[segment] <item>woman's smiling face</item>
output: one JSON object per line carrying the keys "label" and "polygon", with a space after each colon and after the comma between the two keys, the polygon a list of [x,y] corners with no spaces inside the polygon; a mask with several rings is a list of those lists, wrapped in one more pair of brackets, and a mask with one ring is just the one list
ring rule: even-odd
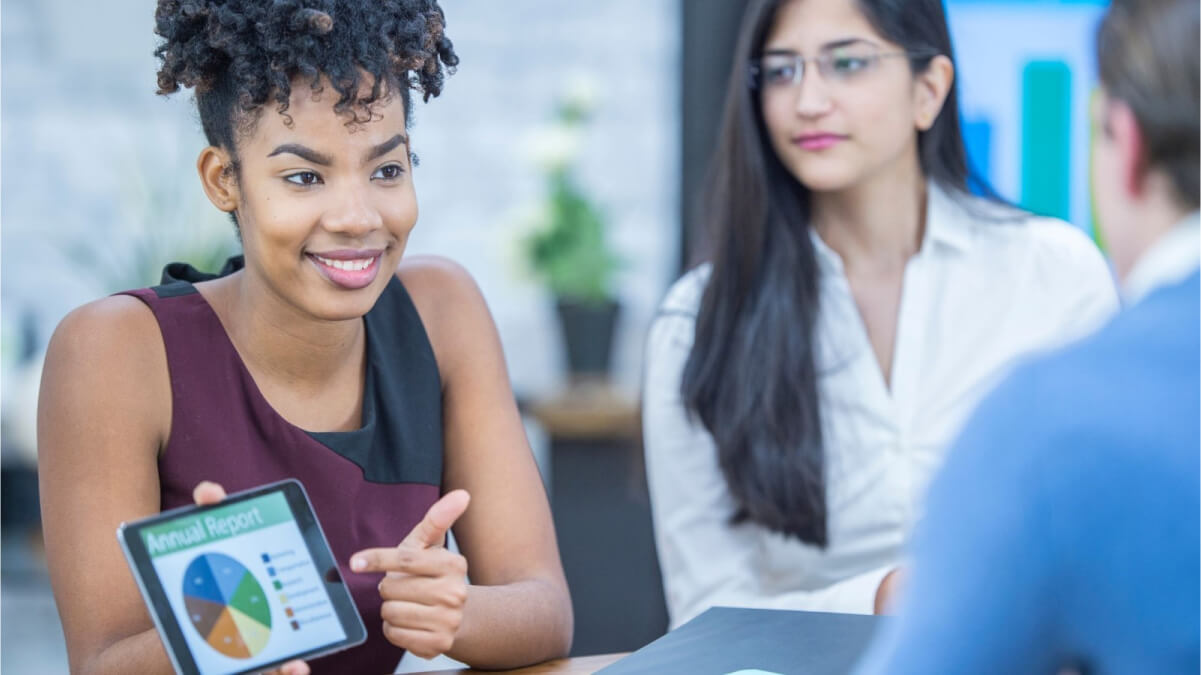
{"label": "woman's smiling face", "polygon": [[[238,171],[229,192],[231,200],[217,207],[236,212],[244,248],[247,274],[300,313],[323,321],[358,318],[369,311],[393,275],[419,213],[411,174],[409,141],[406,133],[403,101],[397,93],[370,106],[370,121],[348,123],[350,114],[334,111],[335,90],[326,81],[323,94],[314,95],[307,83],[297,82],[285,117],[269,105],[260,110],[251,132],[240,136],[237,146]],[[199,163],[202,179],[206,177],[206,156],[203,152]]]}

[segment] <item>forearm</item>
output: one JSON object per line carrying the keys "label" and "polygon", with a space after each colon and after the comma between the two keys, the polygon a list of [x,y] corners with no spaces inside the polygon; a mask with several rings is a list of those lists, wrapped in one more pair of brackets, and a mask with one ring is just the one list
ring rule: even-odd
{"label": "forearm", "polygon": [[688,570],[664,568],[665,575],[670,575],[668,602],[672,629],[676,628],[714,606],[723,606],[862,614],[872,614],[881,581],[895,567],[887,565],[843,579],[826,587],[809,590],[772,591],[759,588],[759,582],[749,570],[727,569],[721,583],[703,587],[683,580],[695,578]]}
{"label": "forearm", "polygon": [[136,673],[173,673],[174,671],[156,629],[151,629],[122,639],[86,658],[78,660],[72,659],[72,671],[89,675]]}
{"label": "forearm", "polygon": [[543,580],[528,580],[500,586],[469,586],[461,625],[448,656],[478,668],[493,669],[514,668],[566,656],[570,648],[573,629],[573,618],[570,599],[566,589]]}

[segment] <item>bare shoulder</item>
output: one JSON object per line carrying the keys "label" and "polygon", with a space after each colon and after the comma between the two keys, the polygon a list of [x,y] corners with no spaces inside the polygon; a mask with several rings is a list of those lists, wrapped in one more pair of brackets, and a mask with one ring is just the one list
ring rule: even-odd
{"label": "bare shoulder", "polygon": [[431,325],[439,326],[469,318],[472,311],[487,310],[480,289],[468,271],[461,265],[449,259],[438,256],[414,256],[404,259],[398,267],[397,276],[406,288],[427,327]]}
{"label": "bare shoulder", "polygon": [[110,296],[89,303],[75,309],[66,315],[56,328],[48,348],[48,360],[52,354],[55,358],[116,359],[131,362],[146,362],[147,351],[165,353],[157,322],[152,312],[142,301],[130,296]]}
{"label": "bare shoulder", "polygon": [[140,419],[144,430],[149,433],[165,434],[170,414],[170,389],[165,346],[156,320],[151,310],[138,299],[130,296],[110,296],[84,305],[70,312],[58,325],[48,345],[43,376],[41,403],[50,419],[97,415],[110,408],[120,409],[123,420]]}
{"label": "bare shoulder", "polygon": [[451,299],[454,294],[466,292],[478,295],[478,289],[470,273],[460,264],[448,258],[434,255],[406,256],[397,268],[397,277],[404,283],[410,294],[437,295],[443,300]]}
{"label": "bare shoulder", "polygon": [[478,349],[483,341],[496,341],[495,327],[482,292],[468,271],[458,263],[440,256],[411,256],[402,260],[396,274],[411,297],[426,330],[443,374],[449,366],[460,361],[461,357]]}

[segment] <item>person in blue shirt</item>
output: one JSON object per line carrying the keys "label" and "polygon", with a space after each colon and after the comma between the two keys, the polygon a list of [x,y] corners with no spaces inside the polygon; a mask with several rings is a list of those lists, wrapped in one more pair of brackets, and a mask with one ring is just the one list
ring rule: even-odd
{"label": "person in blue shirt", "polygon": [[899,616],[885,625],[858,670],[863,673],[1196,673],[1201,670],[1199,472],[1201,453],[1201,282],[1198,275],[1199,131],[1199,7],[1196,0],[1114,0],[1097,31],[1097,51],[1102,91],[1094,106],[1093,176],[1098,217],[1125,294],[1125,309],[1099,332],[1065,349],[1028,361],[987,397],[962,433],[930,493],[926,515],[914,538],[911,568],[896,601]]}

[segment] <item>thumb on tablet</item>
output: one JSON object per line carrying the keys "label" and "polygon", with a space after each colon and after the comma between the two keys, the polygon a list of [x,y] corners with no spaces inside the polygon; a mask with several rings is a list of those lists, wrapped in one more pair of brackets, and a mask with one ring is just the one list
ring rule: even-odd
{"label": "thumb on tablet", "polygon": [[225,499],[226,493],[223,487],[216,483],[209,481],[202,481],[194,487],[193,495],[193,499],[196,505],[202,506],[217,503]]}
{"label": "thumb on tablet", "polygon": [[268,671],[263,675],[310,675],[311,671],[310,667],[305,661],[299,660],[294,660],[283,664],[277,669]]}
{"label": "thumb on tablet", "polygon": [[429,509],[424,517],[402,541],[400,545],[424,549],[443,545],[445,534],[466,510],[470,501],[470,496],[467,491],[459,489],[446,494]]}

